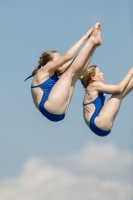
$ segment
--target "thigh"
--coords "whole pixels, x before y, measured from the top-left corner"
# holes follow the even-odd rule
[[[110,98],[104,105],[98,116],[95,120],[96,125],[100,128],[104,130],[110,130],[112,127],[116,116],[119,110],[121,104],[122,98],[122,94],[115,94],[110,97]]]
[[[74,78],[71,73],[67,72],[65,72],[56,83],[53,87],[49,95],[47,102],[45,103],[45,107],[48,111],[53,113],[56,114],[61,114],[65,112],[69,104],[73,93],[74,87],[73,80]]]
[[[124,91],[118,94],[113,94],[109,100],[105,103],[100,113],[99,112],[99,116],[96,119],[96,124],[101,128],[105,128],[105,130],[110,130],[113,125],[114,120],[119,110],[122,100],[127,94],[133,90],[133,76],[132,78],[128,84]]]

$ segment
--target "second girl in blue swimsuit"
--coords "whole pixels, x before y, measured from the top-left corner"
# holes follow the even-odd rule
[[[80,78],[82,84],[86,91],[84,96],[83,107],[84,113],[84,117],[86,124],[90,127],[91,131],[100,136],[105,136],[109,134],[113,125],[114,120],[118,112],[121,103],[123,98],[132,90],[133,90],[133,67],[132,67],[122,81],[117,85],[108,85],[103,83],[104,79],[103,74],[97,66],[93,65],[92,65],[88,67],[88,68]],[[111,98],[104,104],[106,93],[111,94],[112,94]]]

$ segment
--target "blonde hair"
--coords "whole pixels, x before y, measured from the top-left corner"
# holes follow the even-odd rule
[[[58,51],[52,50],[48,51],[47,51],[42,54],[38,62],[38,66],[35,68],[31,74],[31,75],[28,76],[24,81],[25,81],[30,78],[36,75],[37,71],[43,66],[46,65],[49,60],[53,60],[53,54],[57,52]]]
[[[86,89],[90,82],[91,78],[91,77],[95,76],[96,70],[97,65],[96,67],[96,65],[92,65],[87,68],[87,69],[79,79],[80,79],[82,84],[85,89]]]

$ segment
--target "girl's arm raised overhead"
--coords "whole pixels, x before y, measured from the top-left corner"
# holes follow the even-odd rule
[[[89,31],[84,34],[74,45],[70,48],[69,49],[64,55],[60,57],[56,60],[54,62],[54,60],[50,62],[49,61],[47,65],[48,69],[49,70],[54,70],[60,67],[66,63],[68,61],[72,59],[79,49],[85,40],[87,40],[93,31],[94,29],[94,27],[92,27]]]
[[[105,83],[99,82],[93,82],[91,85],[92,88],[93,86],[94,90],[106,92],[106,93],[111,94],[123,92],[125,88],[133,76],[133,67],[132,67],[127,74],[119,84],[115,85],[103,84]]]

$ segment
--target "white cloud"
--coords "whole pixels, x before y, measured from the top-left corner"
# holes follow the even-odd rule
[[[113,199],[122,200],[129,200],[133,199],[133,183],[131,177],[132,172],[131,169],[133,166],[133,153],[119,150],[117,147],[111,144],[103,145],[89,143],[82,151],[65,156],[59,157],[49,161],[44,159],[33,158],[28,161],[25,165],[22,172],[17,177],[5,179],[0,182],[0,199],[3,200],[57,200],[89,200],[115,200]]]

